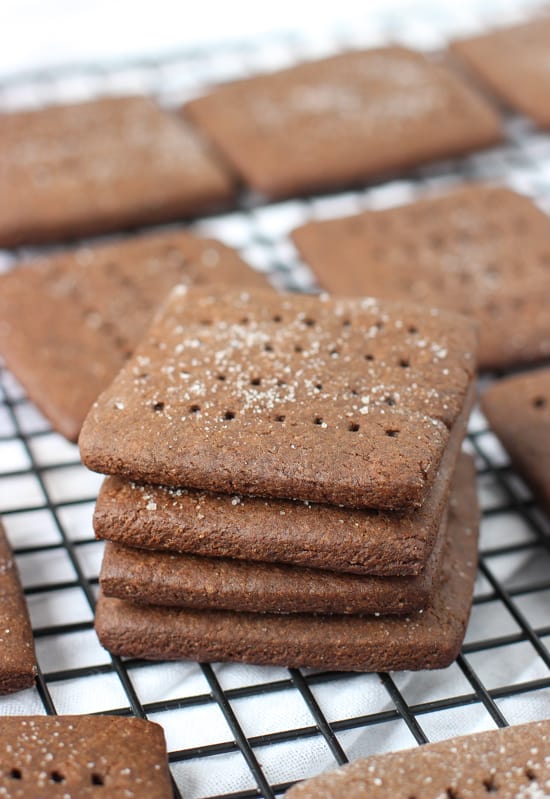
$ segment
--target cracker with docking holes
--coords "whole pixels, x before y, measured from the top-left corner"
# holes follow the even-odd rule
[[[486,799],[488,794],[495,793],[501,799],[546,799],[550,794],[550,722],[546,720],[453,738],[413,749],[368,757],[305,781],[291,788],[285,795],[286,799],[387,799],[410,799],[413,795],[417,799]]]
[[[158,314],[143,341],[109,388],[95,402],[83,426],[79,441],[83,463],[93,470],[153,484],[197,488],[214,492],[306,500],[366,508],[400,509],[420,506],[434,481],[453,426],[463,410],[475,370],[476,333],[474,324],[457,315],[369,298],[335,300],[326,296],[280,295],[268,291],[226,292],[176,287]]]
[[[395,300],[415,300],[422,304],[453,310],[473,317],[479,324],[479,364],[481,368],[502,368],[547,357],[550,353],[550,220],[530,199],[504,188],[473,184],[455,189],[447,194],[423,199],[408,205],[381,211],[370,211],[344,218],[307,223],[293,232],[293,239],[302,257],[311,268],[323,288],[337,295],[352,296],[368,293],[381,298]]]
[[[19,266],[0,278],[0,352],[31,398],[61,433],[71,440],[76,440],[86,413],[101,391],[108,386],[144,333],[157,307],[175,284],[187,283],[196,285],[226,283],[235,287],[267,285],[265,279],[246,265],[233,250],[216,241],[199,238],[185,232],[170,232],[131,237],[116,243],[82,247]]]
[[[29,716],[3,717],[0,727],[0,795],[5,799],[60,799],[64,797],[77,797],[81,799],[95,799],[100,796],[116,799],[172,799],[173,793],[170,776],[164,734],[160,725],[140,719],[115,716],[70,716]]]

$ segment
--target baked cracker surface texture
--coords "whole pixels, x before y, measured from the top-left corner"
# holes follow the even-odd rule
[[[0,694],[6,694],[25,689],[33,686],[36,672],[36,660],[33,637],[28,611],[14,558],[1,521],[0,522]]]
[[[65,240],[143,225],[177,220],[227,203],[234,194],[233,180],[212,154],[200,135],[176,115],[162,110],[151,98],[135,96],[101,99],[87,102],[0,115],[0,247]]]
[[[529,117],[543,128],[550,128],[550,107],[547,99],[550,94],[550,71],[548,67],[548,54],[550,50],[550,16],[545,15],[522,24],[493,30],[478,36],[457,40],[452,43],[452,52],[461,59],[477,78],[489,88],[507,105]]]
[[[436,543],[421,575],[380,577],[368,575],[353,575],[286,565],[150,551],[132,548],[107,542],[100,574],[100,586],[104,595],[149,605],[174,607],[276,613],[400,614],[426,608],[437,588],[447,530],[447,513],[441,521]]]
[[[93,470],[153,484],[205,489],[215,492],[307,500],[352,506],[398,509],[421,506],[435,477],[452,428],[465,403],[475,369],[476,330],[465,318],[407,304],[386,303],[370,298],[355,300],[273,293],[264,291],[221,292],[175,287],[134,355],[88,413],[79,441],[83,463]]]
[[[547,799],[550,795],[550,721],[545,720],[453,738],[410,750],[371,756],[303,782],[291,788],[285,795],[288,799],[342,799],[349,797],[356,799],[409,799],[413,796],[417,799],[441,799],[445,797],[459,797],[463,799],[486,799],[487,795],[493,793],[501,799]]]
[[[76,440],[86,414],[97,396],[108,386],[144,333],[157,307],[176,284],[205,285],[223,283],[239,288],[245,286],[267,286],[266,280],[243,262],[235,251],[212,239],[203,239],[181,231],[135,236],[113,243],[81,247],[19,265],[0,279],[0,353],[33,400],[61,433],[71,440]]]
[[[479,521],[475,488],[475,470],[471,459],[464,455],[456,475],[460,499],[450,503],[449,534],[439,586],[428,609],[403,616],[369,616],[294,614],[289,615],[205,610],[189,610],[141,605],[101,595],[97,606],[95,624],[100,643],[114,654],[158,660],[238,661],[259,664],[355,671],[381,671],[399,669],[430,669],[446,667],[456,658],[463,640],[471,604],[477,557],[477,536]]]
[[[111,716],[29,716],[3,717],[0,726],[0,795],[5,799],[96,799],[101,796],[117,799],[172,799],[173,795],[163,730],[160,725],[140,719]]]
[[[482,184],[466,184],[445,194],[426,197],[408,205],[331,220],[309,222],[294,231],[293,239],[303,259],[312,269],[322,288],[336,295],[352,296],[368,292],[380,298],[395,300],[414,300],[421,304],[450,309],[474,318],[479,324],[479,367],[485,369],[504,369],[550,356],[550,220],[530,199],[506,188]]]
[[[459,155],[497,143],[502,136],[500,119],[490,104],[454,72],[420,54],[404,47],[393,46],[369,50],[349,52],[302,64],[268,75],[263,75],[213,88],[211,93],[188,103],[183,111],[220,150],[236,170],[252,188],[272,197],[288,196],[361,183],[371,178],[413,167],[425,162]]]
[[[503,379],[494,383],[482,396],[481,404],[491,428],[500,440],[510,456],[513,464],[520,474],[531,487],[534,493],[549,514],[550,512],[550,367]]]
[[[353,509],[299,501],[247,497],[242,495],[214,494],[194,489],[172,489],[136,483],[112,476],[104,479],[93,514],[96,537],[143,549],[190,553],[217,558],[223,557],[306,566],[338,572],[384,576],[422,574],[431,553],[448,499],[452,479],[475,393],[475,385],[471,384],[464,407],[454,425],[436,477],[421,507],[403,512]]]

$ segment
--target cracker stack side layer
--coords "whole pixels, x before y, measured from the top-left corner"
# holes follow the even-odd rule
[[[479,520],[475,489],[475,470],[471,458],[463,456],[457,474],[457,491],[450,506],[449,535],[439,585],[428,609],[403,616],[362,616],[255,613],[214,610],[184,610],[176,608],[137,605],[125,600],[100,596],[96,613],[96,630],[102,644],[116,655],[154,659],[187,659],[211,661],[237,661],[285,666],[367,671],[398,669],[426,669],[446,667],[456,658],[463,640],[471,605],[477,558],[477,540]]]
[[[138,549],[107,542],[99,578],[103,595],[132,601],[144,605],[205,609],[231,610],[261,613],[288,613],[399,614],[426,609],[438,584],[447,533],[447,512],[444,512],[434,547],[422,572],[414,576],[391,576],[353,575],[291,565],[215,557],[206,557]]]

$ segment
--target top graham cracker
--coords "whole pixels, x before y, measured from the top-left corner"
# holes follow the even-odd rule
[[[488,102],[450,70],[407,48],[393,46],[363,51],[349,52],[214,88],[211,93],[186,104],[183,111],[215,144],[251,187],[271,197],[281,197],[352,184],[430,161],[462,154],[493,144],[502,137],[499,117]]]
[[[218,162],[198,133],[180,118],[163,110],[150,98],[136,96],[113,98],[0,115],[0,246],[6,247],[62,240],[177,219],[202,212],[227,202],[234,194],[233,180]]]
[[[550,94],[550,16],[535,19],[523,24],[499,29],[470,38],[456,41],[452,44],[452,51],[470,68],[477,78],[486,83],[502,101],[516,110],[527,115],[543,128],[550,128],[550,105],[548,101]]]
[[[83,461],[90,469],[147,483],[205,489],[217,492],[307,500],[357,507],[399,509],[420,506],[436,474],[452,428],[462,409],[475,368],[476,333],[473,324],[459,316],[406,304],[380,302],[372,298],[335,300],[325,296],[276,295],[262,290],[224,293],[176,286],[133,357],[93,406],[84,424],[79,442]]]

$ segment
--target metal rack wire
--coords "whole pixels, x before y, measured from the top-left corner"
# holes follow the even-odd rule
[[[36,689],[0,700],[0,716],[17,713],[113,713],[151,718],[165,726],[177,798],[242,799],[279,796],[294,781],[355,757],[497,726],[550,717],[550,524],[541,514],[478,411],[473,414],[466,446],[475,455],[483,514],[480,564],[471,621],[462,654],[451,668],[436,673],[350,674],[224,664],[154,663],[112,657],[101,649],[93,631],[93,614],[102,544],[94,540],[90,519],[100,479],[80,466],[77,449],[52,431],[11,375],[0,367],[0,512],[15,550],[31,612],[40,666]],[[502,147],[459,161],[419,170],[405,179],[339,195],[298,199],[269,206],[245,195],[232,213],[197,221],[192,227],[237,247],[256,268],[271,274],[276,285],[296,290],[313,289],[314,281],[286,238],[287,231],[306,219],[386,206],[415,198],[424,188],[474,178],[499,180],[527,193],[550,209],[550,136],[537,133],[526,121],[511,116],[507,121],[508,140]],[[167,104],[175,104],[200,91],[205,84],[275,67],[324,52],[399,38],[399,26],[409,34],[405,19],[385,16],[375,29],[341,32],[320,42],[289,35],[217,50],[177,54],[130,64],[85,67],[16,77],[0,83],[0,110],[132,90],[152,92]],[[454,30],[452,18],[415,17],[417,39],[439,44]],[[0,269],[8,267],[21,252],[0,254]]]

